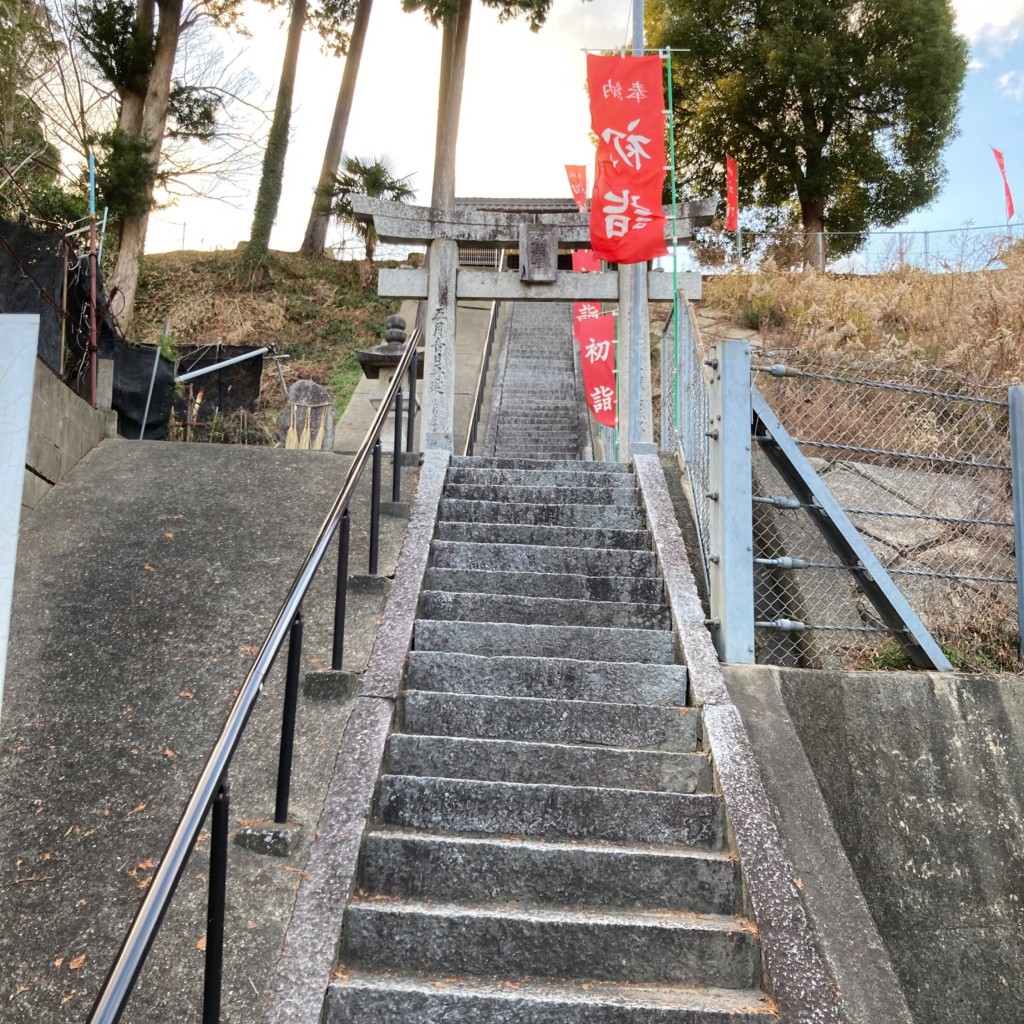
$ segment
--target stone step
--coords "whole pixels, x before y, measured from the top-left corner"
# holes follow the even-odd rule
[[[650,537],[646,530],[621,530],[566,526],[554,526],[506,523],[476,523],[460,521],[451,522],[443,521],[438,524],[436,535],[438,540],[491,544],[522,544],[527,545],[584,548],[601,548],[625,550],[646,550],[650,548]]]
[[[539,979],[517,979],[513,985],[500,981],[373,973],[341,968],[327,989],[324,1024],[531,1024],[778,1024],[777,1012],[770,998],[759,990],[731,990],[683,985],[618,985],[612,982],[570,982]]]
[[[456,833],[477,833],[630,843],[676,844],[714,850],[721,849],[723,840],[723,812],[720,798],[712,794],[680,794],[630,790],[406,776],[382,775],[380,782],[377,819],[386,826]]]
[[[480,467],[456,467],[449,470],[447,482],[495,485],[534,486],[589,486],[600,485],[613,487],[636,488],[635,478],[631,475],[609,472],[538,469],[503,469]]]
[[[549,445],[527,446],[510,446],[500,443],[495,446],[495,451],[513,456],[520,455],[529,457],[554,459],[578,456],[579,452],[579,443],[567,443],[559,446]]]
[[[387,774],[518,783],[600,787],[670,793],[710,792],[710,771],[707,757],[701,754],[549,743],[523,742],[519,740],[435,736],[395,733],[388,738],[385,769]]]
[[[589,576],[610,576],[655,577],[657,568],[654,555],[651,551],[562,548],[551,546],[537,546],[496,543],[478,543],[451,541],[433,541],[432,546],[432,565],[439,568],[499,570],[503,571],[578,574]]]
[[[630,507],[639,507],[639,496],[634,489],[618,487],[555,487],[495,486],[468,484],[456,484],[445,487],[445,498],[511,503],[571,505],[579,504],[604,505],[620,505]]]
[[[648,705],[655,707],[674,707],[685,705],[687,697],[687,673],[684,665],[651,665],[558,658],[541,658],[518,655],[505,657],[414,650],[409,652],[406,685],[410,690],[506,697],[544,698]]]
[[[636,749],[693,752],[699,749],[701,736],[700,710],[687,707],[665,707],[597,701],[516,697],[410,690],[405,690],[400,699],[400,727],[404,733],[502,739],[512,736],[525,742],[584,744],[596,747],[626,747]]]
[[[661,602],[663,595],[663,585],[660,579],[653,577],[598,577],[559,573],[514,572],[428,568],[425,579],[425,589],[452,592],[465,592],[544,597],[560,597],[564,599],[653,603]]]
[[[645,513],[640,507],[590,505],[523,504],[443,498],[439,509],[442,522],[506,523],[553,526],[627,530],[645,529],[646,523]]]
[[[496,656],[522,655],[553,658],[586,654],[593,660],[673,664],[676,658],[674,633],[661,630],[481,622],[417,619],[414,628],[414,645],[416,649]]]
[[[579,600],[479,593],[452,593],[432,590],[421,593],[419,612],[420,618],[467,622],[511,623],[539,625],[560,625],[636,629],[672,630],[670,611],[662,604],[638,604],[615,601]]]
[[[732,916],[694,914],[683,911],[581,911],[545,908],[524,908],[513,904],[483,907],[454,903],[379,898],[349,902],[343,921],[341,960],[344,965],[372,964],[375,969],[514,978],[522,975],[636,982],[684,982],[691,985],[749,989],[760,984],[759,943],[751,929]]]
[[[574,472],[588,472],[601,474],[607,472],[623,474],[631,474],[631,469],[627,464],[606,462],[587,462],[580,460],[564,460],[555,462],[524,459],[511,459],[496,457],[478,457],[454,456],[451,461],[451,467],[477,466],[481,468],[520,469],[534,469],[567,470]]]
[[[728,854],[708,851],[654,850],[624,846],[465,836],[438,836],[426,832],[368,831],[363,843],[362,888],[368,893],[443,901],[490,902],[619,909],[665,908],[707,914],[734,914],[739,906],[739,865]]]

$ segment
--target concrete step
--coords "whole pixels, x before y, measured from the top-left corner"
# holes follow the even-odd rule
[[[385,974],[341,968],[327,990],[324,1024],[533,1024],[777,1024],[778,1018],[773,1002],[761,990],[698,989],[688,985],[619,985],[612,982],[571,982],[529,978],[516,980],[513,986],[506,981]]]
[[[444,735],[498,739],[510,737],[526,742],[585,744],[596,747],[626,747],[636,749],[694,752],[699,749],[701,734],[699,709],[684,707],[656,707],[647,705],[544,698],[525,698],[412,690],[405,690],[400,699],[400,719],[402,732],[439,736]]]
[[[657,603],[663,599],[663,585],[660,579],[653,577],[598,577],[559,573],[513,572],[428,568],[425,579],[425,589],[452,592],[484,593],[601,601],[632,601],[644,603]]]
[[[632,475],[610,472],[557,470],[545,469],[505,469],[482,467],[456,467],[449,470],[447,482],[498,485],[531,486],[588,486],[599,485],[615,487],[636,488],[635,479]]]
[[[630,507],[639,507],[639,497],[635,489],[618,487],[564,487],[495,486],[468,484],[453,484],[446,487],[444,496],[448,498],[509,503],[570,505],[620,505]]]
[[[458,541],[477,543],[499,543],[584,548],[605,548],[643,550],[650,548],[650,538],[647,530],[613,530],[568,526],[543,526],[508,523],[476,523],[457,521],[438,523],[436,537],[441,540]]]
[[[707,757],[701,754],[549,743],[524,742],[517,740],[393,734],[387,744],[386,770],[390,775],[427,776],[515,783],[587,786],[671,793],[710,792],[710,769]]]
[[[646,524],[645,512],[640,508],[623,506],[534,504],[522,504],[442,498],[439,518],[445,522],[510,523],[553,526],[627,530],[644,529]]]
[[[385,775],[379,781],[378,820],[386,826],[460,833],[476,833],[633,843],[677,844],[715,850],[721,849],[723,840],[723,812],[720,798],[712,794],[679,794],[632,790]]]
[[[562,699],[602,702],[619,702],[660,707],[685,706],[687,695],[687,674],[684,665],[650,665],[562,658],[541,658],[518,655],[509,657],[481,656],[433,651],[414,650],[409,653],[406,686],[411,690],[496,696]]]
[[[612,472],[623,474],[631,474],[631,469],[627,464],[606,462],[587,462],[580,460],[544,461],[521,459],[511,459],[496,457],[476,457],[454,456],[451,461],[451,467],[458,468],[469,466],[478,466],[482,468],[569,470],[573,472],[605,473]]]
[[[517,572],[558,573],[579,574],[589,576],[610,576],[655,577],[657,568],[653,552],[642,550],[579,549],[570,547],[536,546],[499,543],[476,543],[439,540],[432,543],[432,565],[439,568],[496,570]]]
[[[760,984],[759,946],[756,935],[733,916],[697,915],[683,911],[581,911],[544,908],[525,908],[512,904],[485,907],[403,899],[352,900],[347,907],[343,923],[341,961],[347,965],[371,964],[376,969],[514,978],[522,975],[636,982],[684,982],[695,985],[748,989]]]
[[[417,619],[414,629],[414,645],[415,649],[496,656],[522,655],[553,658],[586,654],[593,660],[671,664],[676,660],[675,639],[672,632],[659,630],[593,627],[553,626],[511,623],[471,622]]]
[[[453,593],[437,591],[424,591],[420,597],[419,614],[420,618],[467,622],[513,623],[540,625],[559,625],[637,629],[672,630],[670,611],[664,604],[637,604],[614,601],[600,601],[476,593]]]
[[[418,832],[390,830],[368,832],[363,840],[362,887],[368,893],[442,901],[515,903],[580,908],[638,909],[654,907],[708,914],[733,914],[739,906],[739,866],[727,853],[681,850],[650,850],[625,846],[465,836],[441,836]]]

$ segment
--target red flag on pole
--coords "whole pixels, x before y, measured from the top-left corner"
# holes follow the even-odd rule
[[[605,426],[614,427],[616,423],[615,332],[615,317],[611,314],[601,314],[598,305],[589,303],[576,303],[574,309],[574,337],[579,345],[584,387],[589,407],[595,418]]]
[[[585,165],[565,165],[572,195],[574,200],[581,211],[586,210],[587,196],[587,169]]]
[[[590,215],[591,245],[600,258],[610,262],[636,263],[667,254],[662,196],[666,166],[664,98],[661,58],[656,55],[635,57],[592,55],[586,57],[592,128],[598,139],[595,176]]]
[[[725,226],[727,231],[738,231],[738,172],[735,160],[727,154],[726,159],[726,198],[727,202]]]
[[[1003,152],[991,147],[1003,180],[1006,209],[1006,219],[1008,223],[1014,217],[1014,206],[1011,191],[1008,182],[1005,169]]]

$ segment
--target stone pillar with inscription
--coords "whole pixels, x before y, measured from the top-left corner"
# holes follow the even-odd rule
[[[439,449],[451,452],[454,447],[455,345],[456,312],[456,280],[458,265],[458,242],[450,239],[438,238],[431,241],[428,267],[422,436],[424,450]]]

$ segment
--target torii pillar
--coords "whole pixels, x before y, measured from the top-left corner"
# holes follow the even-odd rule
[[[630,293],[622,271],[581,274],[557,271],[557,249],[590,246],[588,216],[577,211],[556,213],[482,210],[463,205],[446,212],[354,195],[353,210],[362,220],[372,220],[380,240],[394,244],[428,244],[428,269],[382,269],[378,275],[379,297],[427,300],[422,430],[422,448],[454,451],[455,338],[456,310],[458,300],[512,301],[619,302],[621,318]],[[651,385],[649,344],[642,346],[640,367],[630,366],[628,340],[619,345],[619,425],[623,457],[628,459],[633,444],[650,442],[651,420]],[[521,270],[500,272],[459,269],[459,243],[482,248],[518,248]],[[693,227],[709,221],[717,200],[700,200],[684,205],[677,218],[677,237],[690,237]],[[673,274],[648,273],[649,301],[672,301]],[[698,273],[679,273],[676,278],[682,297],[698,300],[702,281]],[[629,416],[627,382],[631,373],[640,374],[640,418]],[[630,435],[629,423],[640,422],[635,438]]]

